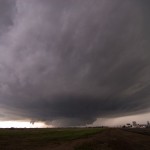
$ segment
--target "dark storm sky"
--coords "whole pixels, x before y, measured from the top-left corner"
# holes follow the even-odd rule
[[[149,112],[150,104],[150,26],[149,12],[150,2],[147,0],[83,0],[0,0],[0,119],[5,120],[28,119],[38,121],[45,121],[46,123],[57,122],[62,125],[83,125],[94,122],[98,117],[115,117],[145,112]]]

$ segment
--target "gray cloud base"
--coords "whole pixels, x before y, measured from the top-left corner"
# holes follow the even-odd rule
[[[83,0],[71,1],[65,0],[61,1],[55,0],[18,0],[11,2],[9,0],[4,5],[8,6],[2,11],[8,15],[2,15],[0,22],[0,32],[4,32],[0,36],[0,82],[0,102],[1,110],[5,109],[6,113],[1,113],[2,119],[12,119],[16,118],[23,119],[41,120],[47,123],[53,123],[56,125],[84,125],[92,122],[99,117],[113,117],[149,111],[148,110],[150,105],[149,98],[149,91],[150,87],[149,80],[150,72],[149,31],[148,24],[149,24],[147,12],[149,11],[147,7],[148,2],[134,1],[136,0],[122,2],[118,0],[110,1],[112,0]],[[4,0],[1,0],[0,3],[4,3]]]

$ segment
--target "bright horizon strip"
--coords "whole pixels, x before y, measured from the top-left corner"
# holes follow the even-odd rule
[[[40,128],[53,127],[51,126],[47,126],[42,122],[36,122],[33,124],[32,124],[28,121],[29,122],[25,121],[0,121],[0,128],[12,128],[10,127],[17,128]]]

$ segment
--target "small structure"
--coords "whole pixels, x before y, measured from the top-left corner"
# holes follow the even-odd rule
[[[135,120],[134,122],[133,120],[132,125],[133,123],[133,128],[137,128],[138,125]]]
[[[147,123],[147,128],[150,128],[150,122],[148,120]]]

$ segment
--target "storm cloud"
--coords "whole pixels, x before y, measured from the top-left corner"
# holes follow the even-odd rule
[[[1,120],[29,119],[36,121],[43,121],[46,123],[52,123],[56,125],[85,125],[93,122],[100,117],[115,117],[127,115],[136,114],[143,112],[149,112],[150,104],[149,100],[150,96],[150,31],[149,27],[150,23],[148,13],[149,15],[148,1],[132,0],[122,1],[118,0],[28,0],[0,0],[0,32],[0,114]]]

